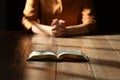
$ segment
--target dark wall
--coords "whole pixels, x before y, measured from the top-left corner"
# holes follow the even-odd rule
[[[19,30],[23,28],[21,24],[22,13],[25,3],[26,0],[1,0],[0,3],[0,30]]]
[[[7,0],[7,4],[6,2],[7,6],[7,29],[10,30],[19,30],[23,28],[21,24],[22,14],[22,12],[24,8],[25,2],[27,0]]]
[[[0,3],[0,29],[6,29],[6,0],[1,0]]]
[[[101,0],[95,0],[95,6],[98,20],[99,26],[98,24],[99,30],[100,32],[115,33],[120,33],[120,29],[119,31],[120,24],[119,26],[120,21],[119,18],[120,20],[120,15],[119,2],[118,1],[108,0],[110,1],[106,0],[107,1],[103,0],[105,1]]]

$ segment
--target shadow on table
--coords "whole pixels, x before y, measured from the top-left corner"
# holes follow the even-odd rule
[[[120,68],[120,61],[114,60],[101,59],[98,59],[89,57],[90,63],[93,64],[106,66],[113,67]]]
[[[117,30],[116,32],[114,31],[109,32],[111,31],[99,31],[95,33],[87,34],[78,35],[74,36],[76,35],[70,36],[64,36],[69,38],[70,37],[83,36],[90,36],[103,35],[116,35],[120,34],[120,30],[119,33]]]

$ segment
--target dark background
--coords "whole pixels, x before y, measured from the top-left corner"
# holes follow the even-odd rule
[[[98,27],[98,32],[107,33],[119,33],[120,31],[118,28],[120,27],[119,23],[120,23],[119,21],[120,17],[119,10],[120,12],[119,6],[119,2],[113,2],[113,0],[108,1],[108,0],[107,1],[99,0],[94,0],[95,4],[95,8],[97,17]],[[1,0],[0,5],[0,30],[22,30],[23,28],[22,24],[21,26],[22,12],[23,11],[25,4],[26,0]]]
[[[3,29],[6,30],[22,30],[23,28],[22,24],[21,26],[22,12],[23,11],[25,4],[26,0],[1,0],[0,5],[0,29],[3,30]]]

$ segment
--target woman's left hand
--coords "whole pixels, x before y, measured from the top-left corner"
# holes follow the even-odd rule
[[[63,36],[65,33],[66,32],[65,21],[63,20],[54,19],[51,24],[51,26],[53,26],[52,32],[53,36]]]

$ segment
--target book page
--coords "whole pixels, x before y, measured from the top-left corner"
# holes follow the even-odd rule
[[[71,59],[69,58],[73,59],[84,60],[88,60],[88,58],[84,53],[79,50],[75,50],[67,49],[63,49],[65,50],[61,50],[60,53],[59,51],[57,56],[59,59],[63,59],[67,58],[66,59],[68,58]]]
[[[48,59],[56,59],[57,58],[55,52],[48,50],[44,50],[46,51],[34,51],[29,54],[28,59],[29,60],[35,60]]]

